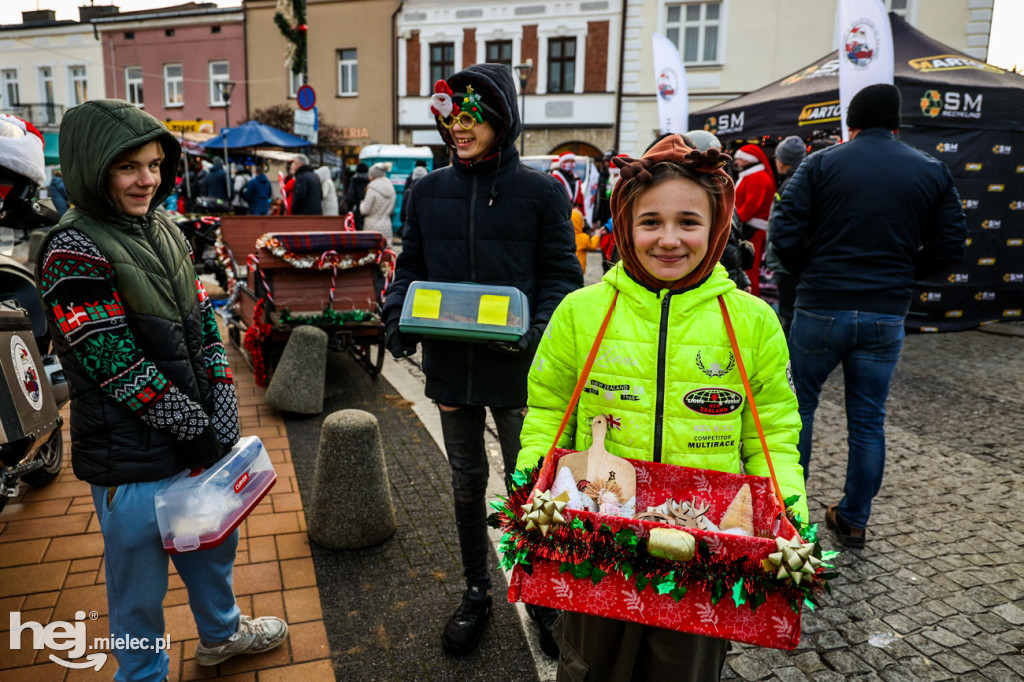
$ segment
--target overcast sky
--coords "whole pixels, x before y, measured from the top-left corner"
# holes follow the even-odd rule
[[[1024,67],[1024,41],[1020,40],[1019,30],[1024,24],[1024,0],[995,0],[993,23],[988,61],[1003,68]],[[0,24],[17,24],[21,22],[21,12],[26,10],[45,9],[55,9],[58,19],[78,19],[77,7],[91,0],[0,0]],[[92,0],[93,4],[102,5],[117,4],[123,12],[179,4],[178,0]],[[216,0],[218,5],[224,7],[240,6],[242,0]]]

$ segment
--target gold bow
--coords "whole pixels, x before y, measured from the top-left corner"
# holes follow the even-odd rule
[[[821,562],[817,557],[812,556],[817,543],[801,544],[799,536],[795,536],[787,541],[778,536],[775,540],[778,551],[770,555],[761,562],[767,572],[775,572],[777,578],[787,580],[797,585],[803,580],[811,580]]]
[[[567,523],[562,513],[569,501],[568,492],[564,492],[555,498],[551,497],[550,491],[544,491],[534,496],[531,504],[521,505],[525,513],[522,519],[527,522],[526,530],[540,529],[543,536],[546,536],[552,526]]]
[[[695,550],[695,539],[691,534],[675,528],[651,528],[647,549],[648,553],[653,556],[683,562],[689,561],[693,558]]]

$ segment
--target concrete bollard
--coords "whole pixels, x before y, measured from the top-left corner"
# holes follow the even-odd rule
[[[279,410],[301,414],[316,415],[323,411],[324,390],[328,336],[322,329],[311,326],[300,326],[292,332],[263,399],[266,404]]]
[[[396,529],[395,513],[377,419],[368,412],[351,409],[334,412],[326,417],[323,424],[315,468],[311,507],[307,512],[308,535],[313,543],[333,549],[353,550],[379,544],[393,535]]]

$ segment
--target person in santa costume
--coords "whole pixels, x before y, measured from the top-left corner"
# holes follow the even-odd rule
[[[584,198],[583,193],[583,179],[578,177],[575,173],[576,157],[574,153],[566,151],[557,157],[557,167],[551,171],[552,176],[561,184],[566,191],[572,205],[583,213]]]
[[[735,203],[739,219],[744,228],[743,237],[751,242],[755,250],[753,267],[746,271],[749,278],[752,294],[760,296],[760,274],[764,253],[769,214],[776,190],[776,184],[765,153],[759,146],[748,144],[741,147],[734,155],[734,166],[738,173]]]

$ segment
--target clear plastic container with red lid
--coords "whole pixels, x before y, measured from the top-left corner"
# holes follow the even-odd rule
[[[276,474],[261,440],[255,436],[248,436],[240,439],[231,451],[212,466],[195,475],[187,470],[171,478],[155,495],[156,516],[164,548],[168,553],[180,553],[216,547],[239,525],[269,491],[276,481]]]

